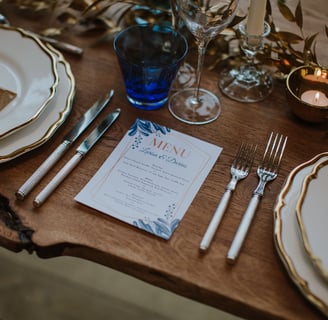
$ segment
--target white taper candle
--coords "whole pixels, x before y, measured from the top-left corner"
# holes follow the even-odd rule
[[[262,34],[264,29],[264,22],[266,10],[266,0],[251,0],[248,15],[246,29],[247,33],[250,35],[258,36]]]

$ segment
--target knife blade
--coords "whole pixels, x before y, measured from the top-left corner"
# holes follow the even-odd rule
[[[45,175],[54,165],[66,152],[70,147],[77,139],[87,128],[105,107],[110,101],[114,94],[114,90],[111,90],[94,103],[84,114],[80,119],[74,126],[66,135],[63,141],[50,155],[38,168],[22,186],[17,190],[15,194],[17,199],[24,200],[25,198],[30,192]]]
[[[113,124],[120,114],[121,109],[117,108],[114,112],[110,113],[101,123],[101,124],[92,131],[89,135],[80,145],[76,150],[75,154],[65,165],[36,197],[33,202],[34,207],[40,207],[45,201],[49,196],[78,164],[91,149],[95,144],[103,135],[112,124]]]

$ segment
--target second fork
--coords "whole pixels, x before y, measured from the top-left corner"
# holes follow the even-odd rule
[[[257,174],[259,179],[259,183],[254,191],[237,231],[227,255],[227,261],[230,263],[234,263],[237,258],[242,245],[244,241],[260,201],[264,194],[264,189],[267,182],[274,180],[277,176],[281,161],[287,141],[287,137],[284,138],[281,134],[279,138],[278,132],[275,136],[272,132],[267,142],[263,157],[261,162],[257,169]]]
[[[233,162],[230,170],[231,172],[231,179],[227,186],[225,191],[216,210],[210,223],[206,231],[200,244],[200,248],[202,251],[206,251],[210,245],[211,242],[218,227],[225,212],[232,194],[235,189],[237,182],[247,177],[248,173],[252,166],[253,161],[256,153],[257,145],[254,146],[246,143],[242,143]]]

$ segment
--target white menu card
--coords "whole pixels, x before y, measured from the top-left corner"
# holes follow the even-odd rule
[[[169,239],[180,222],[202,184],[221,153],[222,148],[171,129],[146,120],[137,119],[111,154],[93,177],[74,199],[79,202],[165,239]]]

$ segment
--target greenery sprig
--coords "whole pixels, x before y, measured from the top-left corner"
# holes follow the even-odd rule
[[[283,17],[292,24],[294,24],[298,29],[299,33],[293,33],[288,31],[280,30],[273,20],[271,5],[269,1],[267,3],[267,20],[270,24],[271,28],[271,32],[268,38],[271,42],[266,47],[265,55],[270,57],[272,64],[281,72],[285,74],[289,72],[292,68],[302,65],[309,64],[319,65],[316,53],[317,38],[320,32],[308,35],[307,36],[303,28],[303,13],[301,1],[298,2],[294,12],[287,6],[285,0],[278,0],[277,2],[278,8]],[[328,36],[328,28],[326,24],[323,29],[327,38]]]
[[[124,26],[142,21],[152,23],[170,23],[171,19],[170,14],[169,0],[156,1],[148,0],[32,0],[15,0],[16,6],[23,10],[28,10],[37,12],[44,11],[51,12],[53,24],[47,27],[43,32],[46,36],[54,36],[75,28],[81,31],[101,30],[101,36],[98,35],[93,44],[112,40],[114,35]],[[275,68],[276,74],[282,77],[289,73],[292,68],[305,64],[319,65],[316,52],[317,37],[320,31],[313,34],[307,35],[303,26],[303,10],[300,0],[293,11],[286,3],[286,0],[276,0],[280,14],[293,26],[299,31],[295,33],[289,31],[281,30],[274,20],[272,14],[271,0],[267,0],[266,21],[271,25],[271,31],[264,48],[257,56],[260,62]],[[238,32],[235,26],[245,17],[237,17],[230,26],[229,33],[224,33],[211,43],[208,53],[215,56],[215,63],[212,67],[231,54],[231,44],[233,40],[238,38]],[[325,24],[323,31],[328,38],[328,26]],[[8,0],[2,0],[2,4]]]

